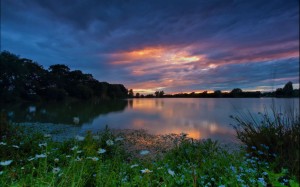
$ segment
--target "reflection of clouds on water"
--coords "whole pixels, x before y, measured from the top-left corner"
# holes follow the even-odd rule
[[[6,108],[8,119],[18,123],[33,124],[37,124],[54,125],[58,124],[62,126],[70,127],[74,126],[76,130],[76,134],[85,132],[89,130],[95,132],[104,129],[107,124],[109,128],[120,129],[145,129],[154,134],[165,134],[174,133],[179,134],[182,132],[188,133],[190,137],[197,139],[203,138],[204,139],[210,138],[216,140],[228,142],[233,141],[235,134],[234,130],[229,124],[236,123],[228,116],[232,115],[235,116],[241,113],[247,114],[249,112],[255,115],[259,112],[263,112],[265,108],[270,109],[273,101],[283,111],[289,107],[299,108],[299,99],[293,99],[251,98],[247,99],[243,98],[178,98],[150,99],[146,98],[144,99],[132,99],[120,101],[112,101],[105,103],[66,103],[62,106],[58,104],[50,105],[30,105],[11,107]]]
[[[125,129],[145,129],[154,134],[164,134],[185,132],[191,137],[197,139],[203,138],[204,139],[210,138],[215,140],[231,142],[235,140],[235,133],[233,129],[229,124],[235,123],[228,117],[231,115],[235,115],[239,112],[250,112],[254,114],[260,111],[263,112],[265,107],[270,107],[273,100],[269,98],[259,99],[254,98],[246,99],[199,99],[183,98],[177,99],[166,98],[164,99],[132,99],[128,100],[129,106],[124,112],[117,114],[110,114],[106,116],[101,116],[91,125],[86,125],[82,127],[82,131],[89,130],[101,130],[107,123],[110,128]],[[276,98],[277,105],[286,105],[284,99],[277,102]]]

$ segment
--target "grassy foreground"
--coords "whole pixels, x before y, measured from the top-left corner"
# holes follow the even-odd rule
[[[187,138],[186,134],[181,134],[174,142],[174,146],[162,156],[152,157],[146,157],[152,153],[147,150],[137,150],[139,157],[131,155],[126,149],[124,144],[127,140],[122,137],[115,135],[108,130],[95,135],[88,133],[85,137],[77,136],[70,140],[62,142],[53,142],[50,134],[41,134],[37,133],[29,135],[24,132],[23,129],[10,129],[6,126],[6,134],[1,131],[0,152],[0,187],[9,186],[216,186],[220,187],[227,186],[299,186],[295,178],[285,168],[278,172],[273,163],[260,159],[259,155],[276,158],[277,154],[270,155],[269,147],[265,145],[260,145],[260,147],[242,147],[235,151],[230,151],[216,142],[210,140],[202,141],[197,141]],[[2,121],[2,127],[8,125],[3,121]]]

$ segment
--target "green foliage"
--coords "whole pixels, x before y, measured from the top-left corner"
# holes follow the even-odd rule
[[[299,160],[300,152],[299,154],[300,147],[299,143],[300,135],[300,130],[299,113],[295,111],[291,111],[284,113],[279,112],[274,108],[271,115],[266,112],[264,114],[259,113],[259,119],[255,119],[255,116],[249,115],[250,119],[245,116],[233,117],[237,123],[234,127],[237,134],[237,138],[241,140],[247,147],[247,151],[259,158],[268,162],[272,162],[276,171],[280,171],[283,168],[288,168],[290,173],[297,176],[298,180],[300,179]]]
[[[10,137],[6,136],[2,138],[0,146],[0,186],[118,186],[227,186],[240,186],[244,185],[253,186],[299,186],[295,179],[290,177],[289,173],[285,170],[276,173],[270,165],[272,164],[250,154],[246,154],[243,150],[228,152],[226,147],[222,147],[216,142],[210,140],[202,141],[197,141],[186,138],[186,134],[182,134],[180,139],[174,140],[175,148],[165,154],[163,158],[153,160],[149,160],[133,158],[127,153],[123,146],[123,140],[118,140],[107,127],[103,132],[96,134],[87,133],[85,137],[77,136],[76,138],[61,142],[54,142],[47,136],[37,133],[28,134],[26,130],[15,131],[14,135]]]

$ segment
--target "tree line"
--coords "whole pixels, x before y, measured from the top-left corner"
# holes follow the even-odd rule
[[[293,89],[293,83],[289,81],[289,82],[285,84],[283,88],[277,88],[276,91],[272,92],[267,92],[263,93],[260,91],[243,91],[243,90],[239,88],[235,88],[233,89],[229,92],[222,92],[221,90],[217,90],[211,93],[209,93],[205,91],[201,93],[194,93],[196,92],[186,93],[166,94],[165,94],[163,90],[161,91],[157,91],[153,94],[149,94],[145,95],[138,93],[134,94],[132,89],[129,90],[129,97],[134,98],[249,98],[270,97],[299,97],[299,89]]]
[[[110,84],[106,82],[100,82],[93,78],[92,74],[86,74],[79,70],[71,71],[67,65],[59,64],[51,65],[48,70],[43,68],[42,66],[32,60],[20,57],[7,51],[2,51],[0,55],[0,97],[2,102],[15,102],[21,100],[35,101],[46,100],[53,100],[60,101],[69,97],[84,100],[92,98],[108,99],[125,98],[128,96],[128,90],[121,84]]]

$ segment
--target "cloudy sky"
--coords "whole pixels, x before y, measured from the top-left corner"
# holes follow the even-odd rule
[[[100,81],[106,81],[110,83],[121,83],[137,92],[144,93],[162,89],[167,93],[212,90],[230,90],[237,87],[246,90],[271,90],[282,86],[289,81],[293,82],[295,87],[299,87],[299,0],[163,0],[108,0],[1,0],[1,50],[7,50],[22,57],[32,59],[47,68],[53,64],[67,64],[72,70],[79,69],[86,73],[90,73]]]

